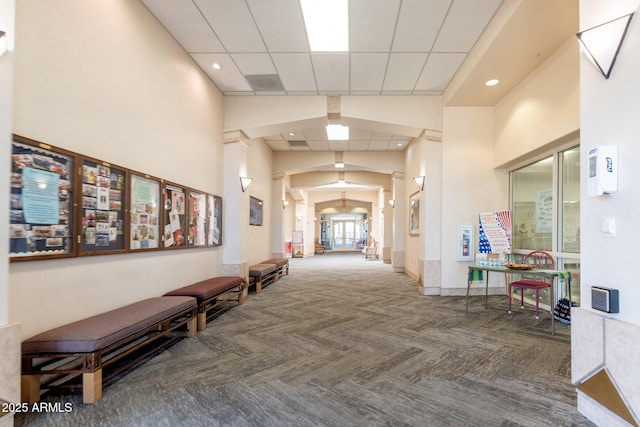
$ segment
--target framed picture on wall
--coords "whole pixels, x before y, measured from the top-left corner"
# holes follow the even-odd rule
[[[218,246],[222,245],[222,198],[218,196],[210,194],[207,194],[207,226],[206,224],[207,232],[207,246]]]
[[[131,173],[130,184],[130,207],[129,211],[130,225],[130,231],[129,246],[131,250],[159,249],[160,245],[160,240],[161,236],[160,229],[161,223],[160,180],[153,178],[148,175],[143,175],[135,173]]]
[[[95,159],[83,158],[81,162],[81,190],[82,194],[80,216],[82,221],[80,245],[80,255],[94,255],[98,253],[113,253],[125,250],[125,206],[127,194],[126,183],[126,171],[122,168],[113,166],[109,163]]]
[[[162,196],[163,204],[163,248],[187,248],[187,189],[180,185],[169,183],[165,183]]]
[[[409,205],[409,235],[420,235],[420,192],[416,192],[410,196]]]
[[[205,193],[190,189],[188,195],[188,239],[187,239],[189,247],[199,247],[206,246],[206,216],[207,212],[206,207],[207,202]]]
[[[25,138],[13,135],[10,193],[9,256],[11,261],[55,258],[75,256],[74,221],[74,183],[76,154]]]
[[[262,200],[250,196],[250,225],[262,226],[263,216],[263,204]]]

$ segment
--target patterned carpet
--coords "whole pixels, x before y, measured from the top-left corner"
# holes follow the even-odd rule
[[[44,396],[46,402],[72,403],[71,413],[26,413],[16,417],[16,425],[53,426],[492,426],[593,426],[576,411],[576,393],[570,382],[570,327],[556,323],[556,337],[551,337],[548,312],[533,320],[533,307],[507,315],[506,297],[490,296],[489,309],[484,309],[484,297],[473,297],[467,315],[463,297],[427,297],[419,294],[416,282],[379,261],[366,260],[359,254],[326,254],[313,257],[291,259],[290,275],[265,288],[261,294],[250,294],[245,304],[229,311],[210,323],[206,330],[182,341],[105,387],[103,399],[92,405],[83,405],[79,394]]]

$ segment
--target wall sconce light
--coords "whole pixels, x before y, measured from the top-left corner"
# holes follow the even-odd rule
[[[246,190],[252,182],[253,180],[253,178],[244,177],[240,177],[240,180],[242,192],[245,192]]]
[[[302,219],[302,215],[296,215],[296,219],[299,221],[303,220]]]
[[[282,208],[285,209],[289,204],[289,200],[282,200]]]
[[[6,34],[4,31],[0,31],[0,56],[2,56],[7,52],[8,48],[8,44]]]
[[[419,187],[420,191],[423,191],[425,182],[425,176],[418,176],[420,177],[415,177],[413,178],[418,187]]]
[[[391,207],[394,208],[395,206],[395,199],[390,199],[388,202]]]
[[[634,13],[629,14],[578,33],[576,35],[582,46],[584,52],[587,56],[608,80],[630,23]]]

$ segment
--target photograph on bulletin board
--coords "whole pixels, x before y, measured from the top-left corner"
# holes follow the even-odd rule
[[[81,209],[80,214],[82,223],[80,251],[81,255],[119,251],[125,251],[124,218],[126,196],[125,181],[126,175],[125,170],[100,161],[84,158],[81,163],[82,191]]]
[[[162,196],[164,208],[163,237],[163,248],[187,248],[187,197],[186,188],[175,184],[166,183],[164,187]]]
[[[10,194],[9,256],[12,261],[34,259],[74,256],[73,231],[73,192],[75,155],[36,141],[14,135],[12,146],[12,156]]]
[[[207,194],[207,246],[218,246],[222,245],[222,198],[215,195]]]
[[[205,193],[190,189],[188,195],[188,245],[191,247],[199,247],[206,246],[206,195]]]
[[[129,246],[131,250],[157,249],[161,238],[160,229],[161,220],[160,213],[160,181],[147,175],[143,176],[132,172],[130,187],[130,241]]]

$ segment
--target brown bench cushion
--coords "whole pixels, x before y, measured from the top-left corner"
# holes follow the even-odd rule
[[[147,299],[107,312],[52,329],[25,340],[22,344],[22,353],[88,353],[102,349],[128,336],[136,333],[186,309],[196,306],[196,301],[194,297],[166,296]]]
[[[178,296],[180,295],[196,297],[198,300],[203,301],[232,289],[244,283],[244,278],[237,276],[225,276],[212,278],[187,286],[174,290],[165,294],[167,296]]]
[[[260,264],[256,264],[249,267],[249,277],[261,277],[275,271],[277,268],[277,264],[267,263],[262,263]]]
[[[279,267],[281,267],[287,265],[289,262],[287,258],[275,258],[261,262],[264,264],[275,264]]]

